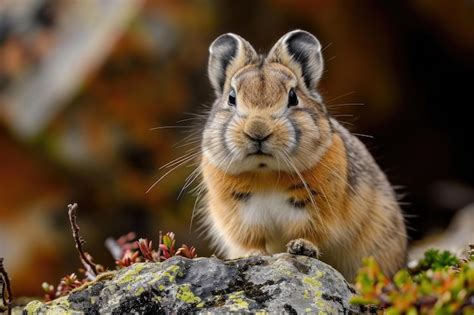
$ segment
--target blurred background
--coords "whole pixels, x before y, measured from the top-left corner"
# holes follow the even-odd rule
[[[203,105],[213,103],[213,94],[206,75],[208,45],[223,32],[235,32],[249,40],[259,52],[265,52],[287,31],[300,27],[315,34],[323,44],[326,67],[320,90],[333,112],[352,132],[372,136],[361,136],[393,184],[400,187],[412,242],[442,233],[461,211],[463,216],[457,220],[473,240],[473,209],[466,206],[474,201],[472,122],[474,59],[474,1],[331,1],[327,0],[223,1],[160,0],[154,1],[122,0],[0,0],[0,256],[5,257],[16,295],[39,295],[43,280],[54,284],[65,274],[75,271],[80,265],[69,229],[66,204],[79,202],[79,221],[87,249],[97,262],[113,267],[113,260],[103,245],[107,237],[116,237],[135,230],[139,236],[157,240],[158,230],[175,231],[179,243],[193,243],[201,256],[212,254],[205,241],[189,228],[195,197],[187,193],[177,201],[181,187],[193,168],[183,166],[171,173],[147,194],[147,189],[166,172],[160,166],[182,155],[189,147],[174,145],[187,135],[183,128],[151,130],[155,126],[176,125],[189,126],[194,113],[203,112]]]

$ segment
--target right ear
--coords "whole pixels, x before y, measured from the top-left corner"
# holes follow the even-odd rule
[[[210,45],[209,49],[210,57],[209,55],[208,72],[209,78],[217,96],[220,96],[225,88],[228,78],[230,78],[240,69],[246,65],[257,62],[258,56],[254,49],[246,40],[235,34],[231,33],[227,33],[220,36]]]
[[[272,48],[267,57],[267,61],[280,63],[292,70],[309,91],[313,91],[316,87],[321,77],[323,70],[323,60],[321,52],[321,45],[315,36],[305,31],[300,30],[296,30],[288,33],[281,38]]]

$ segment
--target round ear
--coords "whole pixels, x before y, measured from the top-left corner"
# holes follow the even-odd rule
[[[245,40],[236,34],[228,33],[220,36],[210,45],[209,49],[210,57],[209,55],[208,72],[209,78],[217,96],[220,96],[225,88],[228,80],[240,69],[246,65],[257,62],[258,57],[253,47]]]
[[[321,45],[315,36],[303,30],[295,30],[284,35],[272,48],[267,57],[267,61],[280,63],[292,70],[299,79],[305,85],[307,89],[311,91],[315,89],[322,75],[323,69],[323,60],[321,52]]]

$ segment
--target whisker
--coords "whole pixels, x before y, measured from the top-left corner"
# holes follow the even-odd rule
[[[189,135],[183,138],[174,144],[173,147],[179,147],[178,145],[182,146],[186,146],[187,142],[191,140],[201,139],[201,133],[199,132],[196,133],[192,132]]]
[[[347,125],[353,127],[354,125],[354,124],[349,122],[338,120],[339,123]]]
[[[177,197],[177,200],[179,200],[185,190],[199,177],[201,170],[199,165],[197,166],[193,172],[190,173],[186,179],[184,184],[179,193]]]
[[[328,43],[324,48],[321,49],[322,53],[323,52],[328,48],[331,46],[332,46],[333,42]]]
[[[159,170],[166,168],[167,168],[171,167],[177,163],[179,163],[184,160],[197,155],[201,152],[196,152],[194,153],[187,153],[182,156],[175,159],[167,163],[160,167],[159,166]]]
[[[321,158],[317,163],[319,164],[328,170],[333,175],[337,177],[342,181],[347,183],[348,186],[357,197],[356,191],[349,182],[342,177],[340,175],[337,171],[328,166],[323,162],[322,163]],[[308,153],[308,154],[312,153],[312,151],[305,147],[301,146],[300,149]],[[333,149],[330,147],[326,149],[330,151]]]
[[[338,99],[343,98],[343,97],[351,95],[355,93],[355,91],[351,91],[351,92],[346,93],[331,99],[326,101],[326,103],[328,103],[332,101],[334,101]]]
[[[362,103],[343,103],[341,104],[328,104],[325,106],[329,109],[341,107],[356,106],[363,106],[366,104]]]
[[[190,126],[182,126],[176,125],[174,126],[161,126],[155,127],[148,129],[151,131],[155,130],[168,129],[186,129],[193,128]]]
[[[201,195],[205,188],[203,187],[198,193],[195,200],[191,216],[189,228],[189,232],[187,233],[191,233],[192,232],[192,228],[194,217],[195,211],[199,202],[200,198]]]
[[[352,114],[333,114],[330,116],[335,117],[354,117],[354,115]]]
[[[316,209],[317,207],[315,201],[311,193],[310,189],[308,185],[299,171],[294,165],[292,162],[291,164],[291,160],[288,154],[284,151],[282,151],[283,153],[286,157],[288,162],[289,162],[289,166],[291,166],[300,179],[305,188],[308,194],[308,196],[312,204]]]
[[[375,136],[365,134],[357,133],[351,133],[351,134],[356,136],[365,137],[373,139],[374,137]]]
[[[182,162],[178,164],[172,168],[163,175],[156,181],[150,186],[146,192],[147,195],[159,182],[169,174],[175,170],[179,167],[183,165],[193,159],[193,157],[188,157],[190,158],[186,159]]]

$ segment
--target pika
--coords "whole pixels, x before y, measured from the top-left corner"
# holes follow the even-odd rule
[[[306,31],[295,30],[281,37],[266,56],[258,55],[248,41],[233,33],[221,35],[209,47],[208,74],[216,97],[202,133],[200,167],[206,192],[201,215],[205,228],[218,253],[229,259],[258,254],[270,254],[286,251],[290,253],[316,257],[340,271],[349,281],[353,281],[364,257],[373,256],[387,275],[392,275],[406,263],[407,236],[403,215],[391,185],[362,142],[353,135],[328,113],[321,96],[316,89],[323,72],[323,60],[320,44],[316,37]]]

